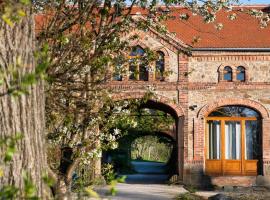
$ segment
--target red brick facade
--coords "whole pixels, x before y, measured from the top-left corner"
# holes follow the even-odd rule
[[[176,139],[178,146],[178,163],[179,176],[185,183],[200,184],[210,178],[213,184],[222,185],[252,185],[256,183],[254,177],[208,177],[204,175],[205,161],[205,119],[211,111],[221,106],[232,105],[239,105],[249,107],[259,112],[262,118],[262,132],[263,142],[262,146],[263,154],[263,174],[265,177],[270,176],[270,120],[269,116],[270,108],[270,51],[258,52],[254,50],[244,51],[236,50],[226,51],[216,50],[200,51],[198,50],[189,52],[183,49],[182,43],[176,46],[177,40],[173,41],[161,37],[156,33],[149,31],[144,33],[133,31],[140,34],[140,40],[133,44],[143,47],[148,47],[153,50],[161,50],[165,55],[165,68],[174,72],[163,81],[155,80],[153,72],[149,72],[149,81],[129,81],[127,75],[120,81],[112,81],[107,85],[116,93],[112,96],[115,100],[132,99],[142,98],[146,90],[145,88],[150,86],[154,88],[157,94],[157,98],[151,100],[161,105],[166,105],[169,109],[173,110],[177,118],[176,127]],[[221,72],[222,67],[229,65],[233,68],[233,79],[231,82],[221,81],[219,77],[224,75]],[[243,66],[246,72],[245,81],[241,82],[236,80],[236,66]]]

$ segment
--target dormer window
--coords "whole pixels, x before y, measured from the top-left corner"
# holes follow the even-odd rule
[[[224,67],[223,75],[223,79],[224,81],[228,81],[228,82],[232,81],[232,68],[229,66],[225,66],[227,67]]]
[[[237,73],[236,77],[238,81],[244,82],[246,79],[245,75],[246,77],[245,68],[242,66],[238,66],[237,69]]]

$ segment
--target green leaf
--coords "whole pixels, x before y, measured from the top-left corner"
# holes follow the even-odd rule
[[[87,187],[84,189],[87,195],[93,198],[95,198],[100,199],[100,198],[97,192],[95,192],[91,187]]]
[[[24,187],[25,185],[24,190],[24,194],[26,199],[30,199],[35,200],[33,199],[38,199],[38,197],[36,195],[37,191],[35,186],[29,174],[27,173],[23,173]]]
[[[30,4],[30,0],[20,0],[20,3],[25,4],[23,5],[27,5]]]
[[[10,18],[9,16],[8,18],[8,16],[4,14],[3,16],[2,14],[2,18],[5,23],[11,27],[15,26],[14,25],[14,24]]]
[[[22,79],[22,84],[24,84],[26,86],[30,86],[32,84],[36,83],[37,79],[35,74],[29,73],[31,74],[26,74]]]
[[[4,158],[4,162],[6,163],[11,161],[15,152],[15,147],[13,146],[9,146],[6,151]]]
[[[55,185],[55,181],[46,174],[45,176],[44,174],[42,178],[44,182],[47,186],[51,187]]]
[[[14,186],[9,185],[7,186],[3,186],[0,190],[0,199],[8,199],[12,200],[17,198],[17,196],[19,189]]]
[[[125,183],[125,181],[127,177],[128,176],[122,176],[120,177],[116,180],[120,183]]]
[[[18,15],[21,17],[25,17],[26,15],[26,13],[22,10],[21,9],[17,11]]]
[[[3,177],[4,173],[3,169],[1,167],[0,169],[0,178]]]

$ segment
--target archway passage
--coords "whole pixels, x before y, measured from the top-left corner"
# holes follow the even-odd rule
[[[113,161],[115,169],[117,170],[119,174],[127,176],[126,183],[164,183],[168,180],[171,175],[175,173],[176,167],[176,146],[175,141],[171,138],[161,134],[147,133],[130,132],[127,136],[122,138],[119,142],[119,148],[113,152]]]
[[[206,174],[211,175],[256,175],[261,174],[262,168],[262,140],[261,115],[253,109],[248,107],[236,105],[232,105],[228,106],[223,106],[217,108],[210,113],[206,119],[206,167]]]
[[[116,172],[121,175],[127,175],[126,181],[129,183],[163,183],[167,181],[171,175],[177,173],[177,163],[178,159],[177,152],[177,144],[175,140],[176,124],[176,119],[169,114],[162,111],[153,108],[151,103],[146,103],[140,107],[140,109],[133,118],[137,123],[136,127],[128,129],[124,135],[118,141],[119,145],[117,149],[106,152],[106,162],[112,163]],[[151,109],[145,108],[149,106]]]

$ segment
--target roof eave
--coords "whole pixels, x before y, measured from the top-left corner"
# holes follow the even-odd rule
[[[234,52],[270,52],[270,48],[216,48],[209,47],[205,48],[191,48],[191,51],[217,51]]]

